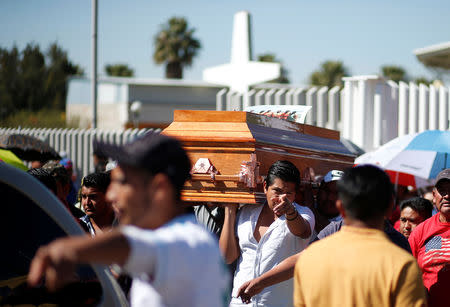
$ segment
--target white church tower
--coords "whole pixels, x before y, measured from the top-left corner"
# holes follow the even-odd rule
[[[243,94],[248,92],[250,85],[261,83],[279,78],[282,70],[280,63],[272,63],[252,61],[251,37],[250,14],[245,11],[240,11],[235,14],[234,18],[232,42],[231,55],[231,63],[208,68],[203,71],[203,80],[209,82],[229,86],[231,91],[239,92]]]

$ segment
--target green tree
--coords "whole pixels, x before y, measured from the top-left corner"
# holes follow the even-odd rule
[[[425,77],[421,76],[423,77],[418,77],[414,79],[414,82],[417,84],[423,84],[428,86],[434,82],[430,80]]]
[[[8,114],[12,114],[17,106],[21,91],[19,83],[20,77],[19,70],[20,56],[20,52],[15,45],[9,52],[7,49],[0,48],[0,119],[5,118]]]
[[[69,76],[74,75],[82,75],[83,72],[78,65],[74,65],[68,58],[67,53],[60,48],[56,43],[51,44],[44,55],[37,44],[30,43],[20,52],[15,46],[10,50],[0,48],[0,121],[11,116],[20,111],[25,111],[34,112],[44,109],[54,109],[62,111],[65,109],[65,104],[67,89],[66,81]]]
[[[108,76],[121,77],[133,77],[134,75],[134,70],[129,67],[125,64],[122,64],[118,63],[120,64],[107,64],[105,67],[105,71]]]
[[[329,60],[321,63],[320,69],[315,71],[310,75],[309,80],[310,84],[314,86],[326,86],[329,88],[336,86],[343,86],[342,78],[348,75],[348,71],[341,61],[335,61]]]
[[[257,60],[261,62],[278,63],[281,65],[281,72],[280,77],[274,80],[268,82],[273,83],[286,83],[284,84],[290,83],[290,81],[288,77],[288,71],[283,65],[281,61],[277,59],[275,55],[271,53],[266,53],[257,56]]]
[[[162,25],[162,30],[155,36],[155,50],[153,56],[154,61],[158,64],[165,64],[166,68],[165,72],[166,78],[174,78],[181,79],[183,75],[183,68],[191,65],[194,57],[198,54],[198,52],[201,47],[200,41],[193,36],[195,29],[188,29],[188,24],[185,18],[171,17],[167,24]]]
[[[402,67],[393,65],[386,65],[381,67],[381,69],[383,77],[396,82],[403,81],[407,81],[406,74],[405,70]]]
[[[44,56],[40,50],[39,46],[32,44],[28,44],[22,52],[22,58],[18,68],[22,78],[19,79],[21,91],[17,99],[17,103],[20,109],[25,109],[31,111],[35,111],[46,106],[44,83],[46,78],[46,69]]]
[[[80,76],[84,74],[84,72],[79,66],[72,63],[69,60],[66,52],[55,43],[52,43],[47,50],[46,54],[48,59],[46,83],[45,84],[45,89],[48,103],[48,107],[60,110],[64,110],[65,106],[67,91],[67,78],[70,76]]]

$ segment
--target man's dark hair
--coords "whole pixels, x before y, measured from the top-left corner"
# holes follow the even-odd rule
[[[271,186],[274,182],[276,178],[278,178],[286,182],[291,182],[295,183],[297,189],[300,184],[300,172],[294,164],[288,161],[284,160],[279,160],[272,164],[269,169],[266,179],[265,179],[267,186]]]
[[[400,207],[401,211],[405,208],[409,207],[410,208],[418,213],[422,218],[427,219],[431,217],[432,215],[432,211],[433,207],[432,203],[428,200],[424,198],[420,197],[415,197],[403,201],[401,202]]]
[[[110,183],[110,177],[109,173],[103,172],[101,173],[92,173],[87,175],[82,179],[82,183],[81,185],[88,188],[95,188],[99,190],[105,194]]]
[[[46,170],[55,178],[56,182],[59,182],[64,185],[69,184],[70,184],[70,179],[71,181],[69,174],[63,165],[59,164],[59,162],[57,161],[50,161],[45,164],[44,164],[42,168]]]
[[[388,176],[384,171],[377,167],[372,165],[363,165],[352,168],[346,170],[341,180],[338,181],[337,185],[339,197],[342,201],[345,212],[351,218],[365,222],[380,218],[384,216],[390,205],[393,198],[393,188]]]
[[[56,195],[57,190],[55,178],[50,174],[50,172],[42,168],[32,168],[27,171],[27,173],[31,175],[37,179]]]

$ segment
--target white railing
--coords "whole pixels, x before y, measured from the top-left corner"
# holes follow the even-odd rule
[[[120,145],[128,143],[137,137],[151,131],[160,133],[160,129],[130,129],[118,131],[109,131],[94,129],[57,129],[35,128],[28,128],[24,129],[18,128],[0,128],[0,134],[9,133],[17,133],[29,135],[36,137],[46,142],[59,153],[65,152],[68,158],[73,161],[73,167],[79,179],[93,171],[94,167],[93,162],[93,140],[97,139],[102,141]]]
[[[268,105],[307,105],[313,107],[306,118],[306,123],[312,125],[340,131],[342,137],[351,141],[366,151],[372,150],[398,136],[435,129],[444,130],[449,130],[450,108],[449,89],[444,86],[438,87],[412,83],[387,81],[381,77],[368,75],[370,76],[357,76],[344,78],[344,88],[334,87],[330,89],[326,87],[294,88],[276,88],[252,89],[246,95],[222,89],[217,95],[216,104],[216,110],[244,110],[247,106]]]
[[[242,94],[224,89],[217,94],[216,105],[216,110],[242,110],[249,106],[270,105],[307,105],[313,107],[304,121],[309,124],[336,130],[340,130],[340,120],[341,98],[342,92],[339,87],[334,87],[330,90],[326,87],[321,88],[315,87],[309,88],[286,88],[252,89],[246,94]]]

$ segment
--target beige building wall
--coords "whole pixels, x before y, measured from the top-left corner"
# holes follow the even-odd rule
[[[127,104],[122,103],[120,104],[99,104],[97,112],[98,116],[98,125],[97,125],[99,129],[123,129],[127,123],[128,117],[128,108]],[[81,104],[78,105],[74,104],[67,107],[67,119],[76,121],[79,120],[79,124],[80,128],[85,129],[92,127],[93,114],[91,105]]]

